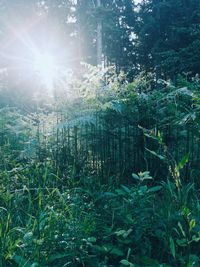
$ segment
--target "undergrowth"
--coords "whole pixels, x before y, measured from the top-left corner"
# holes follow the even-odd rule
[[[82,266],[89,267],[145,266],[151,267],[184,266],[188,267],[200,266],[200,229],[199,174],[199,83],[197,79],[186,81],[180,76],[176,87],[169,82],[161,81],[156,85],[153,77],[139,76],[133,83],[128,84],[124,77],[92,70],[85,80],[75,84],[76,96],[72,99],[65,98],[64,92],[60,92],[55,102],[47,107],[43,105],[30,114],[16,107],[5,107],[0,110],[0,225],[0,266],[39,267],[63,266],[76,267]]]

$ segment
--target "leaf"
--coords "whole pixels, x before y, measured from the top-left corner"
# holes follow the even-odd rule
[[[133,173],[132,172],[132,177],[137,180],[140,180],[140,178],[137,174]]]
[[[163,144],[162,136],[161,135],[160,131],[158,131],[157,135],[159,144]]]
[[[178,245],[182,247],[188,246],[187,245],[187,241],[184,237],[183,239],[176,239],[177,246]]]
[[[187,153],[181,160],[178,164],[177,168],[178,166],[178,170],[182,169],[188,161],[189,159],[189,153]]]
[[[90,237],[86,240],[89,242],[94,243],[96,242],[96,238],[94,237]]]
[[[63,253],[56,253],[54,254],[49,257],[49,261],[48,262],[50,263],[58,259],[59,259],[69,256],[69,254]]]
[[[93,248],[94,249],[99,252],[102,253],[106,253],[107,251],[104,246],[94,245]]]
[[[129,234],[134,230],[130,229],[129,230],[125,231],[127,230],[120,230],[115,232],[116,235],[118,236],[122,236],[123,238],[127,238]]]
[[[172,237],[170,237],[170,249],[171,253],[175,259],[175,253],[176,255],[175,249],[175,245],[174,241]]]
[[[129,234],[134,230],[130,229],[128,230],[123,234],[123,238],[127,238]]]
[[[125,260],[122,260],[119,262],[125,266],[130,266],[130,265],[129,261]]]
[[[182,211],[182,215],[188,218],[191,213],[188,207],[184,207]]]
[[[143,134],[147,137],[155,140],[158,141],[158,138],[155,136],[151,135],[147,133],[145,133]]]
[[[118,195],[120,195],[125,196],[126,194],[123,190],[119,189],[117,189],[115,190]]]
[[[16,263],[20,265],[18,266],[22,266],[31,267],[31,263],[28,262],[30,261],[21,256],[15,254],[12,258],[12,260]]]
[[[123,185],[121,185],[122,189],[127,193],[130,194],[131,192],[131,190],[127,187]]]
[[[157,157],[162,160],[166,159],[164,158],[166,157],[161,156],[163,155],[158,154],[154,151],[150,150],[146,148],[145,149],[153,155]]]
[[[131,252],[131,248],[128,248],[127,257],[127,261],[129,259]]]
[[[192,235],[192,240],[189,242],[199,242],[200,241],[200,237],[198,237],[194,235],[193,237]]]
[[[147,191],[150,192],[156,192],[161,190],[162,188],[162,186],[155,186],[151,188]]]
[[[127,260],[124,259],[120,261],[121,264],[125,266],[134,267],[135,265]]]
[[[114,233],[118,236],[122,236],[127,232],[124,230],[118,230],[120,231],[117,231]]]
[[[138,192],[142,194],[146,193],[148,188],[147,188],[146,184],[145,186],[140,186]]]
[[[29,267],[40,267],[39,263],[35,262]]]
[[[146,266],[151,267],[149,266],[153,267],[158,266],[159,262],[157,260],[150,258],[146,256],[144,256],[140,258],[141,262],[143,265],[141,266],[145,266],[146,267]]]
[[[154,179],[150,176],[150,172],[148,171],[144,171],[146,172],[139,172],[138,175],[141,181],[147,180],[151,180]]]
[[[189,228],[190,232],[196,225],[196,223],[195,219],[191,219],[193,220],[190,220],[189,224]]]
[[[24,235],[23,239],[26,241],[32,239],[33,235],[33,232],[28,232]]]
[[[178,226],[180,229],[183,236],[186,237],[185,231],[184,231],[182,226],[180,222],[178,222]]]
[[[118,101],[115,100],[115,101],[110,102],[110,109],[111,109],[118,113],[122,113],[123,108],[122,104]]]
[[[110,252],[112,254],[118,256],[124,256],[124,252],[121,250],[117,248],[113,248]]]
[[[190,255],[189,256],[189,262],[187,266],[188,267],[200,266],[199,265],[199,257],[196,255],[192,254]]]

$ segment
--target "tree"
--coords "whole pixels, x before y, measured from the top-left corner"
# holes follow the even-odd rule
[[[198,63],[200,59],[197,52],[200,40],[199,28],[200,22],[200,15],[199,10],[200,6],[200,2],[195,0],[191,1],[178,0],[176,1],[169,0],[165,1],[161,0],[148,0],[141,3],[139,11],[137,15],[137,23],[135,28],[135,32],[137,37],[136,42],[136,47],[138,62],[141,70],[147,71],[156,71],[158,76],[163,75],[171,78],[178,73],[189,72],[190,70],[194,74],[200,71]]]
[[[123,70],[126,72],[133,74],[136,68],[135,63],[135,56],[133,38],[133,29],[135,17],[134,14],[134,4],[132,0],[125,1],[125,0],[110,1],[106,0],[96,1],[88,1],[78,0],[76,7],[76,14],[79,36],[79,43],[81,43],[82,58],[87,62],[99,65],[104,61],[104,65],[115,65],[117,70]]]
[[[104,0],[103,3],[104,12],[103,15],[103,52],[109,65],[110,64],[115,64],[117,71],[123,70],[131,75],[133,75],[135,71],[136,67],[134,46],[133,39],[133,29],[135,21],[134,3],[130,0],[126,1],[122,0],[114,1],[110,1]]]
[[[102,22],[100,18],[99,18],[97,22],[97,65],[101,66],[102,64]],[[101,8],[101,0],[97,0],[97,7],[100,8]]]

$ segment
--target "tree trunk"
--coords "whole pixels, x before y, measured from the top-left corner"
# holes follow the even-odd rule
[[[101,17],[99,17],[97,23],[97,65],[101,67],[102,67],[102,22]],[[101,0],[97,0],[97,8],[100,8],[101,6]]]

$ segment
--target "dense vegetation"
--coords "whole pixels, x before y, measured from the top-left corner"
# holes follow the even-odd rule
[[[187,1],[179,0],[153,0],[143,1],[137,5],[132,0],[100,1],[26,1],[22,0],[15,3],[8,1],[0,1],[0,10],[2,21],[0,35],[1,40],[0,71],[0,266],[39,267],[63,266],[76,267],[140,267],[196,267],[200,266],[200,163],[200,84],[199,71],[200,63],[199,52],[200,2],[196,0]],[[35,42],[37,33],[45,39],[50,36],[60,42],[60,31],[63,35],[63,46],[69,39],[68,50],[61,53],[54,47],[54,52],[67,60],[74,56],[70,71],[63,71],[65,63],[61,62],[62,72],[55,82],[51,95],[40,72],[35,75],[28,61],[20,58],[24,52],[26,57],[28,52],[25,48],[30,41],[30,31]],[[98,58],[99,44],[102,49],[102,62],[105,68],[92,66],[86,63],[97,64]],[[34,16],[34,23],[23,29],[23,39],[20,31],[21,27],[29,21],[30,17]],[[13,19],[13,25],[7,23],[9,17],[17,11],[17,15]],[[72,50],[76,48],[78,52],[76,56]],[[41,45],[45,45],[45,41],[40,39]],[[82,60],[88,62],[80,64]]]

